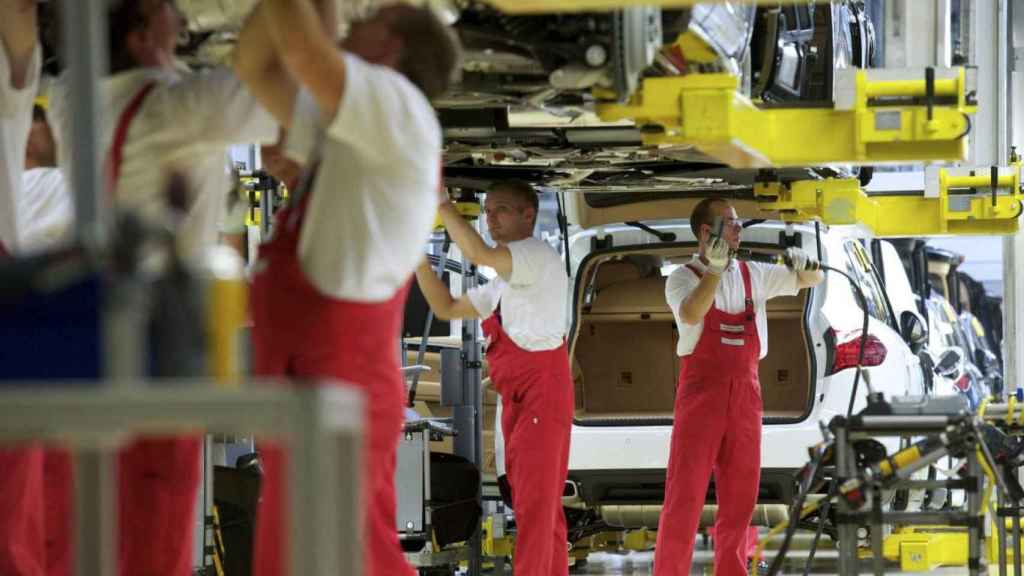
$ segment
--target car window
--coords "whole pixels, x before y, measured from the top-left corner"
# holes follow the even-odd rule
[[[874,318],[895,328],[895,322],[888,303],[885,293],[880,284],[867,252],[857,240],[847,240],[844,244],[847,255],[847,272],[859,285],[863,293],[867,307],[867,312]]]

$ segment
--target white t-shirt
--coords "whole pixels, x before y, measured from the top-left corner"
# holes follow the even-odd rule
[[[799,290],[796,274],[786,267],[750,262],[749,267],[755,312],[755,319],[760,345],[760,358],[765,358],[768,349],[767,334],[766,301],[774,297],[796,295]],[[703,320],[694,326],[683,323],[679,313],[681,304],[699,282],[699,278],[686,266],[681,266],[670,274],[666,282],[666,300],[673,312],[679,333],[677,355],[681,357],[690,355],[695,348],[703,329]],[[726,313],[733,314],[743,312],[745,305],[742,275],[738,263],[734,260],[723,274],[715,295],[714,306]],[[695,254],[690,264],[702,272],[706,272],[706,267]]]
[[[186,175],[193,193],[182,229],[179,246],[187,258],[195,257],[218,241],[218,228],[226,208],[226,195],[231,185],[223,167],[228,145],[247,143],[271,143],[277,139],[277,124],[229,69],[221,68],[203,72],[182,74],[161,69],[143,68],[120,73],[104,79],[101,85],[101,106],[104,115],[99,144],[101,162],[106,160],[122,112],[143,87],[152,81],[157,83],[129,127],[118,185],[115,196],[121,207],[134,211],[153,222],[166,222],[167,211],[164,193],[168,174],[175,168]],[[52,88],[48,115],[58,147],[58,160],[68,182],[73,182],[70,106],[67,81],[60,79]]]
[[[555,349],[562,345],[567,331],[568,281],[563,263],[557,252],[542,240],[532,237],[507,244],[513,259],[512,273],[508,282],[498,276],[487,284],[471,290],[467,293],[468,298],[481,317],[488,318],[501,303],[502,328],[518,347],[531,351],[541,351]]]
[[[436,217],[440,172],[442,137],[436,113],[423,93],[401,74],[384,66],[373,65],[346,53],[346,84],[336,117],[326,121],[310,95],[304,91],[298,96],[286,153],[303,164],[311,163],[316,141],[320,140],[320,165],[304,219],[298,247],[302,268],[315,287],[325,294],[343,300],[370,302],[388,301],[408,281],[420,261]]]
[[[23,223],[19,231],[19,251],[25,253],[42,251],[68,241],[72,237],[74,218],[74,203],[60,170],[56,168],[35,168],[23,172],[23,190],[18,203],[18,220]]]
[[[41,66],[41,53],[38,45],[27,72],[26,85],[21,89],[15,89],[11,82],[11,67],[6,50],[0,42],[0,244],[7,253],[19,252],[20,225],[23,221],[19,216],[18,207],[22,192],[22,175],[25,164],[26,147],[32,119],[33,102],[37,90]]]

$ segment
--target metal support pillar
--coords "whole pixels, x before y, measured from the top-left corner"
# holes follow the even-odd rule
[[[482,449],[483,427],[483,415],[481,379],[482,357],[479,322],[471,320],[464,320],[461,327],[463,364],[462,377],[465,405],[455,409],[457,423],[465,426],[455,438],[455,453],[471,460],[482,473],[483,465]],[[479,521],[470,542],[469,576],[479,576],[482,572],[482,535]],[[465,294],[477,285],[475,268],[463,256],[462,265],[462,289]],[[482,485],[477,494],[477,499],[482,508]]]
[[[1020,256],[1024,255],[1024,234],[1004,238],[1004,265],[1003,269],[1004,287],[1003,299],[1004,329],[1003,354],[1004,362],[1004,379],[1008,393],[1013,393],[1018,386],[1018,382],[1023,372],[1021,363],[1024,358],[1024,337],[1021,333],[1021,329],[1024,325],[1024,272],[1020,271],[1018,264]],[[1013,8],[1011,3],[1009,18],[1011,27],[1010,39],[1013,50],[1008,55],[1012,55],[1013,68],[1007,72],[1010,78],[1010,102],[1024,97],[1024,68],[1017,65],[1024,66],[1024,7]],[[1010,120],[1004,128],[1012,128],[1009,142],[1020,151],[1024,151],[1024,113],[1011,114]]]
[[[74,483],[75,511],[74,558],[77,576],[107,576],[115,573],[118,546],[117,527],[116,449],[112,446],[99,445],[77,450],[74,459],[75,479]]]
[[[857,527],[850,523],[841,523],[838,528],[839,542],[839,573],[845,575],[858,574],[857,537]],[[835,428],[836,472],[840,482],[855,475],[855,469],[850,451],[847,429],[843,426]],[[847,514],[851,512],[850,507],[843,498],[838,498],[837,503],[838,513]]]
[[[967,494],[968,515],[970,522],[968,526],[968,571],[971,576],[978,576],[981,571],[982,559],[981,540],[983,536],[984,514],[982,499],[983,481],[983,473],[977,455],[977,450],[970,449],[967,455],[967,474],[973,484]]]
[[[890,0],[884,5],[885,17],[885,27],[881,33],[884,38],[884,60],[878,64],[888,68],[924,67],[928,66],[947,67],[951,65],[952,44],[951,25],[951,0],[935,0],[927,2],[919,2],[915,0]]]
[[[105,240],[106,195],[100,159],[100,146],[96,145],[103,121],[102,112],[99,102],[98,81],[107,74],[108,60],[106,20],[107,4],[106,0],[63,0],[62,5],[63,13],[62,44],[69,48],[63,55],[69,80],[73,149],[77,152],[72,159],[73,180],[70,184],[75,196],[76,231],[79,238],[88,242]]]
[[[273,215],[276,207],[274,206],[275,192],[273,187],[266,189],[262,187],[263,182],[261,179],[260,186],[260,226],[261,238],[265,239],[270,237],[270,229],[272,225]]]

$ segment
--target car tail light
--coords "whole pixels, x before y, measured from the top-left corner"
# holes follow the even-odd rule
[[[846,369],[856,367],[860,353],[861,341],[861,331],[859,330],[837,334],[830,328],[826,337],[827,342],[834,343],[831,358],[831,364],[826,375],[831,375]],[[875,336],[869,333],[864,342],[863,367],[872,367],[881,365],[886,357],[887,351],[883,343]]]
[[[964,373],[955,381],[955,387],[961,392],[965,393],[969,391],[971,384],[968,374]]]

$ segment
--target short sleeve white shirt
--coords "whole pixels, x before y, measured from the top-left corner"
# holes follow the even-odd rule
[[[562,260],[554,249],[542,240],[533,237],[507,244],[513,259],[512,273],[508,282],[498,276],[486,285],[470,290],[467,295],[470,301],[481,317],[489,317],[500,305],[503,329],[518,347],[531,351],[552,350],[562,345],[567,331],[568,281]]]
[[[19,251],[23,253],[39,252],[59,245],[70,240],[72,236],[74,216],[74,204],[62,174],[58,168],[35,168],[23,172],[23,189],[18,204],[18,219],[22,224],[19,231]]]
[[[101,85],[101,103],[103,118],[99,143],[101,162],[106,160],[122,112],[143,87],[150,83],[156,84],[129,127],[123,150],[123,160],[115,197],[119,205],[153,222],[163,222],[168,214],[164,193],[168,174],[177,170],[187,177],[192,195],[180,238],[180,247],[187,258],[197,256],[218,241],[218,226],[223,220],[230,183],[224,168],[224,159],[229,145],[251,143],[271,143],[277,139],[277,126],[271,115],[259,104],[230,69],[224,68],[185,74],[154,68],[143,68],[120,73],[104,79]],[[71,132],[70,104],[67,82],[61,79],[51,89],[49,118],[58,147],[58,161],[69,183],[73,183],[71,159],[74,154]]]
[[[387,67],[370,64],[350,54],[343,54],[347,68],[345,88],[336,117],[326,120],[309,94],[304,92],[298,96],[285,153],[302,163],[309,164],[316,142],[320,141],[320,165],[314,181],[299,240],[299,257],[306,276],[324,294],[345,300],[375,302],[388,300],[408,282],[421,259],[436,216],[440,171],[442,136],[436,113],[423,93],[401,74]]]
[[[766,301],[774,297],[796,295],[799,290],[796,274],[785,267],[753,262],[748,262],[751,280],[752,295],[755,311],[755,320],[760,346],[760,358],[764,358],[768,352],[767,332]],[[688,356],[694,351],[703,329],[703,321],[693,326],[683,322],[680,316],[680,305],[698,284],[700,279],[686,266],[680,266],[671,273],[666,282],[666,300],[673,312],[679,334],[676,354],[681,357]],[[726,313],[735,314],[742,312],[745,306],[744,285],[739,265],[734,260],[723,274],[715,295],[714,306]],[[706,267],[695,254],[688,264],[705,273]]]
[[[0,42],[0,244],[9,254],[19,251],[18,241],[21,234],[19,227],[23,222],[19,216],[18,204],[22,193],[22,174],[24,170],[26,146],[32,119],[33,101],[37,91],[41,65],[41,53],[38,45],[27,71],[27,80],[24,87],[17,89],[11,83],[11,67],[6,50]]]

